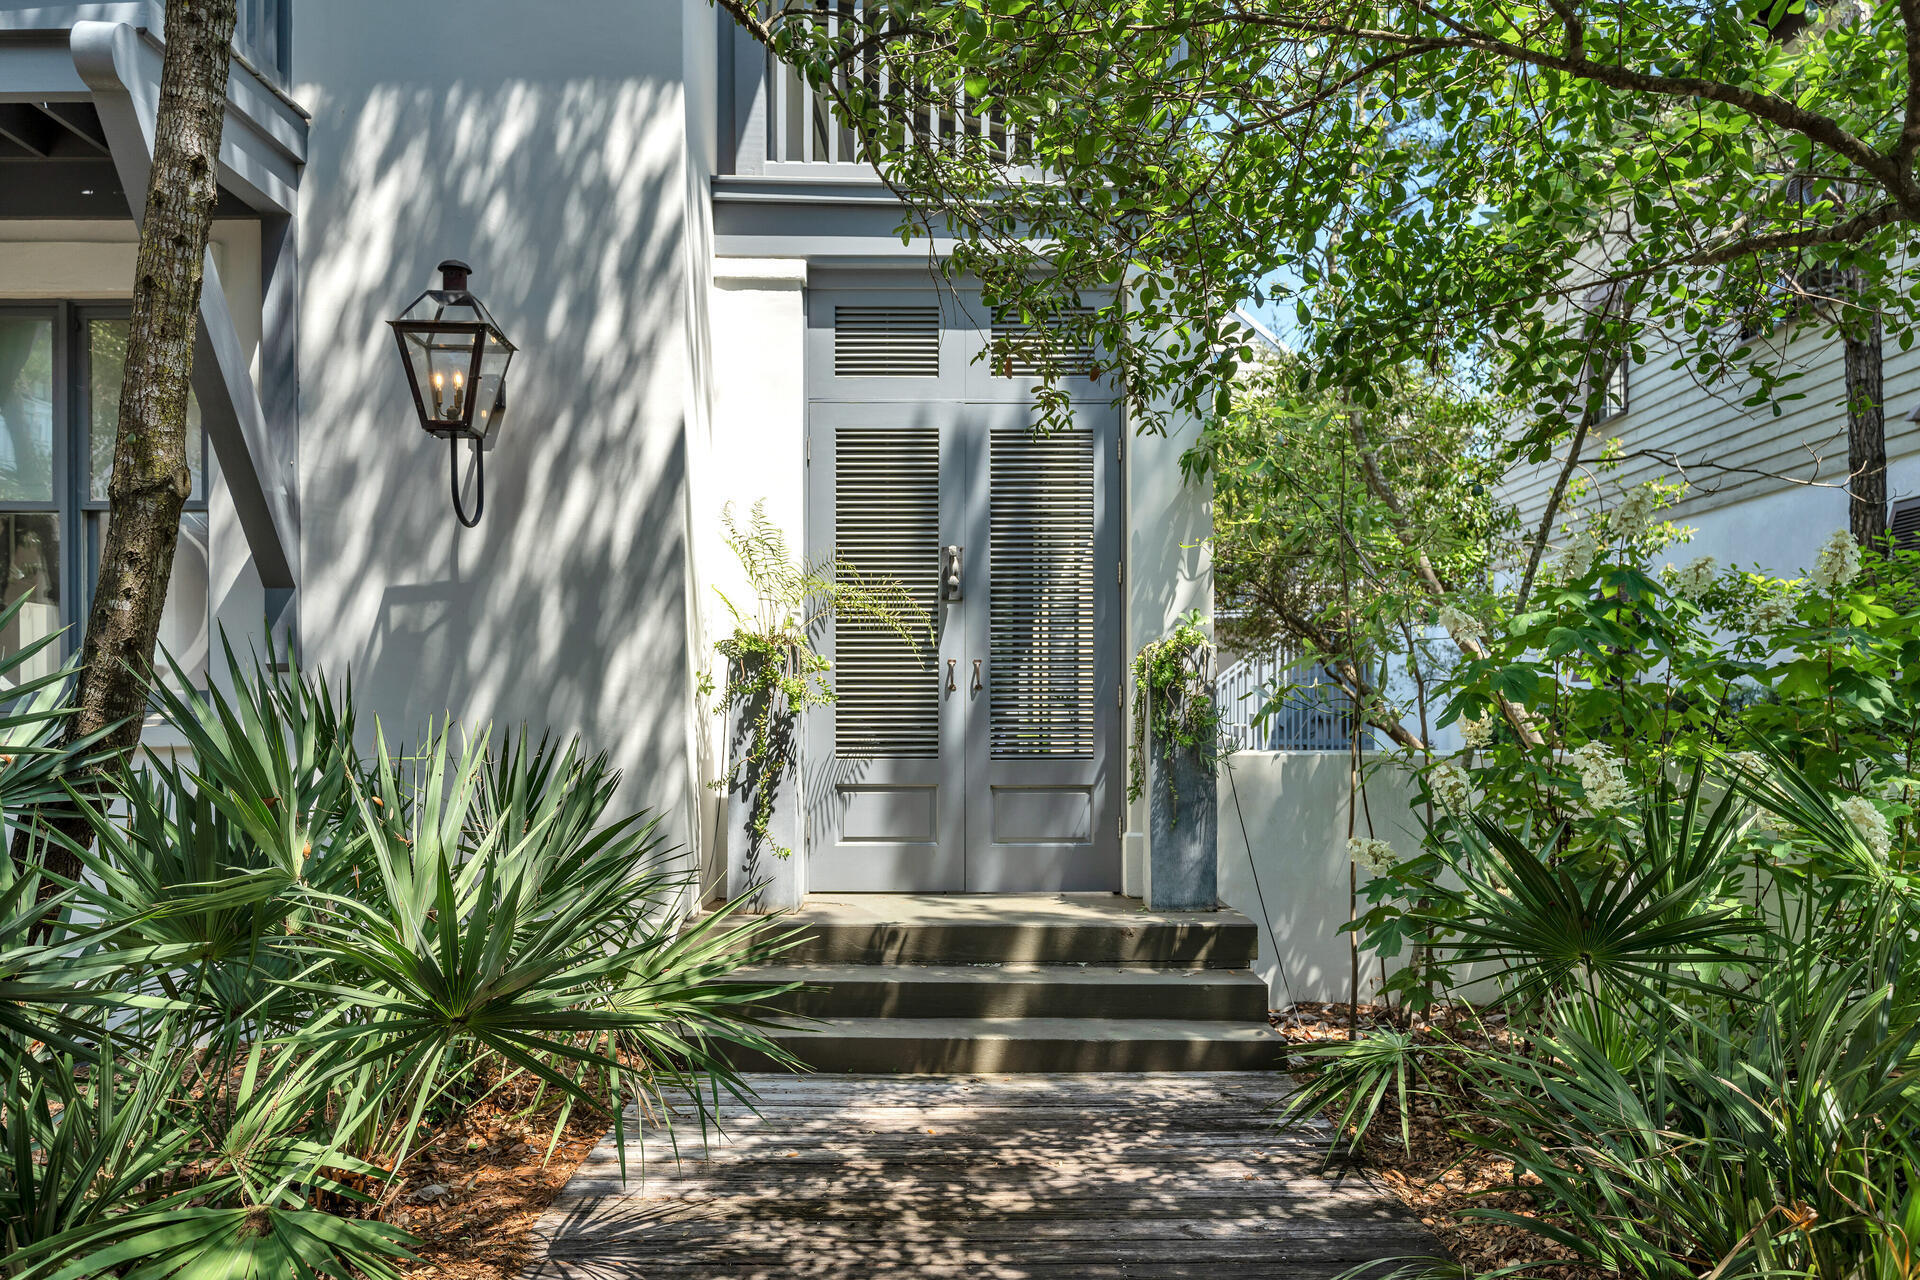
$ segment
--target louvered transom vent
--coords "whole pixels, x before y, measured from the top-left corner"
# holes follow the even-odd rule
[[[1093,754],[1095,714],[1095,583],[1094,438],[1090,432],[1064,431],[1040,438],[1018,426],[993,430],[990,443],[990,571],[991,753],[996,757],[1089,757]]]
[[[1894,504],[1889,521],[1889,531],[1896,547],[1903,550],[1920,550],[1920,499],[1908,499]]]
[[[881,428],[838,428],[835,433],[835,552],[869,581],[891,580],[904,586],[929,617],[937,616],[939,579],[939,427],[891,425]],[[834,641],[835,755],[842,758],[888,757],[935,758],[939,752],[940,697],[935,655],[924,638],[918,650],[883,622],[844,615],[836,620]]]
[[[1071,331],[1092,314],[1092,308],[1075,308],[1037,324],[1024,321],[1016,314],[996,312],[992,324],[990,357],[993,375],[1000,377],[1042,377],[1049,364],[1059,377],[1093,377],[1097,373],[1094,348],[1085,334]]]
[[[836,377],[933,378],[939,377],[940,315],[938,306],[834,306],[834,372]]]

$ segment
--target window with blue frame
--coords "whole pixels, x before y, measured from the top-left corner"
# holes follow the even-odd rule
[[[108,521],[108,495],[127,336],[126,308],[89,304],[0,304],[0,605],[26,601],[0,634],[0,649],[10,653],[48,634],[62,633],[63,642],[48,647],[19,673],[23,679],[45,674],[76,649],[96,581],[98,557]],[[183,517],[159,641],[195,685],[204,685],[209,647],[210,615],[205,446],[197,405],[190,405],[187,450],[193,484]]]

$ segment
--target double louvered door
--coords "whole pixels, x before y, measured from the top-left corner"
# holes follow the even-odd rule
[[[815,403],[810,407],[809,519],[815,556],[834,555],[866,579],[899,582],[925,608],[933,626],[915,645],[875,619],[845,616],[829,624],[820,640],[833,661],[837,700],[810,721],[808,758],[809,882],[814,890],[997,892],[1118,889],[1120,609],[1115,436],[1111,410],[1087,405],[1071,430],[1038,437],[1027,404],[1003,402],[905,401],[882,403]]]

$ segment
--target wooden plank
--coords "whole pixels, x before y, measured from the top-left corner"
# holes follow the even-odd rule
[[[1396,1202],[1362,1179],[1325,1169],[1326,1127],[1276,1130],[1267,1113],[1291,1088],[1269,1077],[1164,1075],[1033,1077],[758,1077],[758,1113],[732,1102],[719,1109],[723,1132],[702,1143],[698,1118],[680,1116],[671,1142],[660,1125],[634,1122],[624,1154],[609,1138],[591,1155],[540,1223],[548,1254],[530,1274],[546,1280],[668,1280],[874,1276],[1086,1280],[1332,1276],[1376,1259],[1437,1252],[1431,1238]]]

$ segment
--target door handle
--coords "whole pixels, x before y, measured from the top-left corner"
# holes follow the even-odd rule
[[[957,690],[956,675],[957,659],[949,658],[947,662],[947,678],[945,690],[949,694]]]
[[[942,599],[955,602],[962,600],[962,546],[955,544],[945,546],[943,553],[944,566],[942,572]]]
[[[972,660],[972,670],[973,668],[971,691],[975,693],[981,692],[983,687],[982,674],[982,660],[977,658]]]

